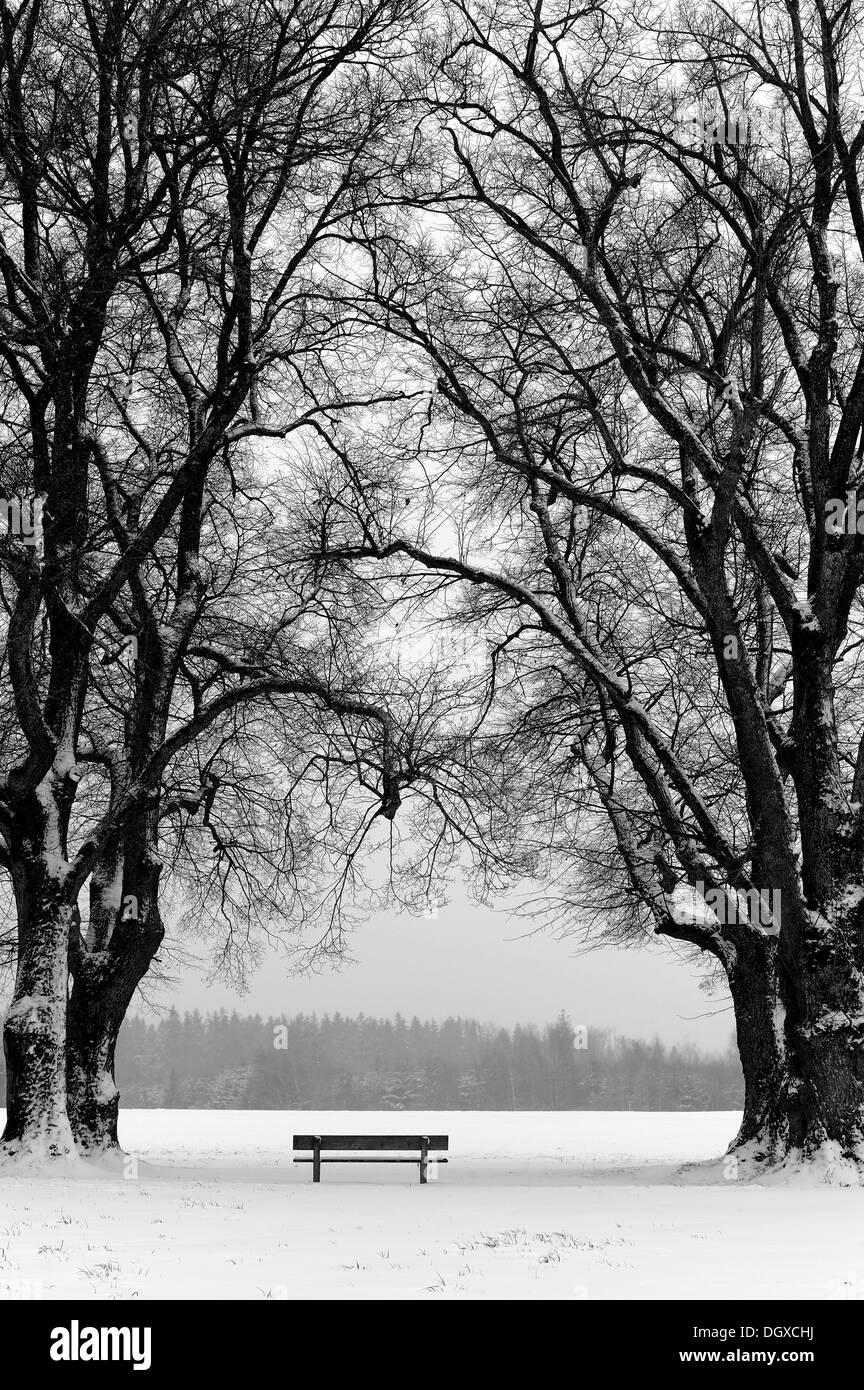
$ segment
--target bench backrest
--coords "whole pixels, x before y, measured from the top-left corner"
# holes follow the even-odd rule
[[[420,1149],[425,1138],[430,1149],[447,1151],[449,1146],[449,1135],[410,1135],[317,1135],[321,1150],[389,1150]],[[295,1135],[293,1139],[293,1150],[313,1150],[316,1142],[316,1135]]]

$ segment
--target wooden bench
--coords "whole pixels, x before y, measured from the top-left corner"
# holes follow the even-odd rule
[[[294,1157],[294,1163],[313,1163],[313,1182],[320,1182],[322,1162],[337,1163],[384,1162],[389,1163],[419,1163],[421,1183],[426,1183],[430,1151],[448,1151],[449,1135],[417,1136],[393,1135],[295,1135],[293,1139],[294,1153],[311,1151],[312,1157]],[[394,1151],[407,1151],[418,1150],[418,1157],[390,1156]],[[329,1157],[334,1152],[344,1156]],[[436,1161],[447,1163],[447,1157]]]

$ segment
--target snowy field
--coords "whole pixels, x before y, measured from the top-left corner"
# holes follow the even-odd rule
[[[681,1175],[680,1164],[717,1159],[734,1133],[738,1116],[730,1113],[504,1113],[131,1111],[122,1118],[121,1139],[137,1160],[109,1168],[80,1163],[61,1177],[5,1172],[0,1179],[0,1297],[276,1299],[316,1298],[393,1299],[863,1298],[864,1294],[864,1192],[848,1188],[793,1185],[754,1187],[723,1179],[722,1165]],[[451,1160],[435,1181],[421,1188],[416,1167],[389,1165],[325,1165],[320,1186],[311,1183],[311,1165],[293,1165],[291,1143],[293,1132],[449,1133]]]

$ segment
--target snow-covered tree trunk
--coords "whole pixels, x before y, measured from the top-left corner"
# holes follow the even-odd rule
[[[28,1151],[39,1157],[71,1154],[74,1146],[67,1112],[65,1037],[69,939],[76,908],[66,900],[61,880],[40,855],[17,867],[15,881],[18,918],[18,959],[13,997],[2,1028],[7,1075],[7,1118],[2,1140],[7,1152]]]
[[[729,1152],[755,1168],[816,1160],[824,1167],[826,1177],[858,1183],[864,1170],[864,1005],[861,975],[855,963],[860,930],[857,913],[838,912],[831,921],[814,911],[808,913],[810,926],[799,942],[793,927],[781,941],[752,939],[738,944],[736,964],[729,973],[739,1049],[745,1081],[745,1109],[740,1130]],[[783,950],[795,952],[791,962]],[[854,899],[858,889],[843,896]]]
[[[90,959],[75,979],[69,1003],[66,1033],[67,1041],[67,1079],[69,1116],[75,1140],[80,1150],[119,1148],[118,1121],[120,1095],[115,1079],[115,1051],[120,1029],[136,988],[146,973],[159,944],[142,942],[140,949],[118,957],[106,953],[102,959]]]
[[[744,1109],[741,1124],[729,1152],[734,1152],[746,1146],[764,1147],[766,1152],[774,1153],[786,1130],[785,1111],[789,1092],[782,1009],[777,996],[776,965],[776,942],[770,938],[759,939],[743,936],[736,944],[735,958],[727,973],[734,1011],[737,1044],[745,1084]]]
[[[96,873],[91,894],[91,919],[87,942],[77,941],[72,956],[73,985],[69,1003],[66,1032],[68,1109],[75,1141],[81,1151],[119,1148],[118,1119],[120,1097],[115,1078],[115,1051],[120,1029],[136,989],[165,937],[158,906],[160,864],[146,857],[132,860],[123,879],[119,856],[108,875]]]
[[[66,1059],[69,1118],[76,1143],[82,1151],[119,1148],[118,1131],[119,1094],[114,1075],[116,1043],[129,1001],[144,969],[127,989],[124,979],[116,979],[106,960],[76,978],[70,999],[67,1022],[67,1048]]]
[[[798,973],[785,987],[785,1023],[790,1080],[786,1108],[788,1116],[788,1147],[807,1157],[822,1152],[824,1159],[864,1172],[864,1004],[861,979],[853,938],[860,935],[848,922],[836,921],[832,926],[817,930],[805,941]]]

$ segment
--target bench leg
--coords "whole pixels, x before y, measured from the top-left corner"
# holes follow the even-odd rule
[[[428,1148],[428,1137],[423,1137],[421,1144],[420,1173],[420,1184],[427,1184]]]
[[[313,1182],[320,1183],[321,1169],[321,1149],[320,1138],[316,1138],[313,1147]]]

